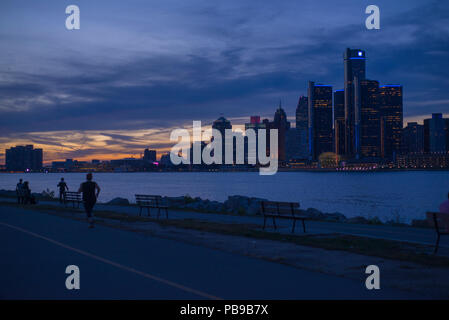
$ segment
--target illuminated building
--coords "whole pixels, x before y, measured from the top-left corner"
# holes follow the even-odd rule
[[[394,160],[396,155],[400,152],[401,146],[401,138],[403,126],[403,110],[402,89],[402,85],[387,85],[379,88],[380,100],[381,130],[381,154],[383,158],[392,159]]]
[[[334,137],[335,153],[338,155],[346,155],[345,148],[345,115],[344,94],[344,90],[338,90],[334,92],[334,106],[333,110],[334,114]]]
[[[402,153],[406,154],[411,153],[424,153],[424,126],[420,125],[416,122],[411,122],[403,129],[402,138]]]
[[[444,119],[441,113],[433,113],[431,119],[424,119],[424,151],[432,153],[435,152],[444,152],[449,151],[448,135],[449,125],[449,119]]]
[[[379,158],[381,154],[381,142],[380,117],[379,94],[379,85],[378,81],[370,80],[360,80],[355,83],[355,95],[356,117],[354,132],[355,132],[355,150],[356,158]]]
[[[352,49],[346,48],[344,55],[344,90],[345,128],[346,132],[345,137],[345,151],[348,156],[354,156],[356,152],[355,129],[355,120],[354,89],[354,79],[363,80],[365,79],[366,69],[366,62],[365,51],[358,49]]]
[[[332,152],[333,143],[332,142],[332,97],[332,86],[316,84],[309,80],[308,94],[309,120],[308,125],[309,123],[309,154],[312,160],[317,160],[320,154],[327,152]]]
[[[299,99],[298,104],[296,110],[296,128],[298,140],[299,149],[298,154],[299,154],[299,158],[306,159],[308,158],[308,98],[302,95]]]

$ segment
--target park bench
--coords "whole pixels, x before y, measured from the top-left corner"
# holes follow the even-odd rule
[[[277,228],[275,219],[287,219],[292,220],[292,233],[294,233],[297,219],[302,221],[303,230],[304,234],[306,231],[305,224],[305,220],[308,218],[300,213],[299,208],[301,204],[292,202],[283,202],[261,201],[261,210],[264,217],[264,221],[263,230],[266,226],[266,222],[267,218],[271,218],[275,229]]]
[[[166,218],[168,219],[168,206],[163,201],[161,196],[157,195],[142,195],[136,194],[135,197],[137,206],[139,207],[139,216],[141,216],[142,210],[142,209],[146,207],[148,216],[150,216],[150,209],[158,209],[157,219],[158,218],[159,218],[161,211],[161,210],[165,210],[166,214]]]
[[[435,246],[434,254],[436,254],[438,250],[439,244],[440,239],[441,235],[449,235],[449,214],[432,212],[427,212],[426,214],[427,220],[430,226],[434,227],[437,234],[437,238]]]
[[[82,198],[81,193],[77,192],[68,192],[68,191],[64,193],[64,203],[67,208],[67,203],[72,202],[73,206],[74,209],[76,203],[78,209],[81,202],[82,202]]]

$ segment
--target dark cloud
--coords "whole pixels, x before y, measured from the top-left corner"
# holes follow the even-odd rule
[[[0,40],[7,48],[0,56],[4,62],[0,70],[0,134],[18,140],[22,133],[67,130],[103,130],[111,139],[108,144],[121,144],[124,149],[144,146],[132,136],[108,134],[108,130],[161,129],[184,125],[195,119],[209,123],[221,114],[231,118],[246,117],[254,114],[271,115],[281,97],[289,117],[293,115],[298,96],[306,93],[307,80],[329,83],[339,90],[343,85],[343,52],[346,47],[360,47],[367,51],[367,76],[385,83],[401,83],[404,87],[404,110],[407,117],[428,115],[432,112],[449,113],[447,73],[449,69],[449,3],[440,1],[394,3],[379,1],[382,14],[381,31],[367,31],[364,27],[364,5],[348,1],[336,3],[311,1],[274,3],[267,1],[236,1],[213,3],[199,0],[187,3],[171,1],[164,4],[140,2],[142,12],[130,9],[126,18],[120,13],[124,5],[113,1],[107,12],[121,22],[120,26],[104,20],[87,20],[79,33],[68,33],[63,30],[48,35],[41,32],[50,28],[43,21],[41,29],[19,28],[11,18],[0,23],[11,27],[12,33],[0,33]],[[82,1],[87,16],[102,16],[100,8]],[[152,16],[146,20],[143,13],[152,11]],[[8,10],[15,10],[9,1]],[[44,143],[35,138],[34,143]]]

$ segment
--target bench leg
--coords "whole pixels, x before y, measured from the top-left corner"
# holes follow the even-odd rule
[[[147,207],[147,216],[151,216],[150,211],[150,207]]]
[[[302,220],[303,232],[306,233],[305,221],[303,218]]]
[[[293,234],[294,232],[296,223],[296,219],[293,219],[292,232]]]
[[[168,208],[165,208],[166,213],[166,217],[168,220]]]
[[[158,219],[159,219],[161,211],[161,208],[158,208],[157,220]]]
[[[264,217],[263,231],[264,229],[265,231],[266,223],[266,217]]]
[[[434,254],[438,253],[437,252],[439,247],[440,235],[439,233],[437,236],[437,238],[435,247]]]
[[[275,219],[276,218],[272,217],[273,224],[274,226],[275,231],[277,228],[276,224]]]

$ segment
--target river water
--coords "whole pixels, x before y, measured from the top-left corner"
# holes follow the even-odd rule
[[[199,196],[204,199],[223,201],[230,195],[244,195],[282,201],[299,201],[302,208],[312,207],[325,212],[340,212],[349,217],[359,215],[369,217],[377,216],[383,220],[398,219],[403,222],[409,222],[414,218],[425,218],[425,211],[436,211],[440,203],[446,199],[449,191],[449,171],[407,171],[405,172],[366,172],[362,173],[328,172],[280,172],[272,176],[261,176],[256,172],[210,172],[122,173],[94,173],[94,179],[101,187],[100,201],[105,202],[117,197],[123,197],[133,201],[135,193],[158,194],[165,196],[179,196],[188,194],[193,197]],[[33,173],[29,174],[0,174],[0,189],[13,190],[19,178],[29,181],[32,192],[40,192],[47,188],[56,191],[59,178],[64,177],[71,191],[76,190],[85,177],[83,173]]]

